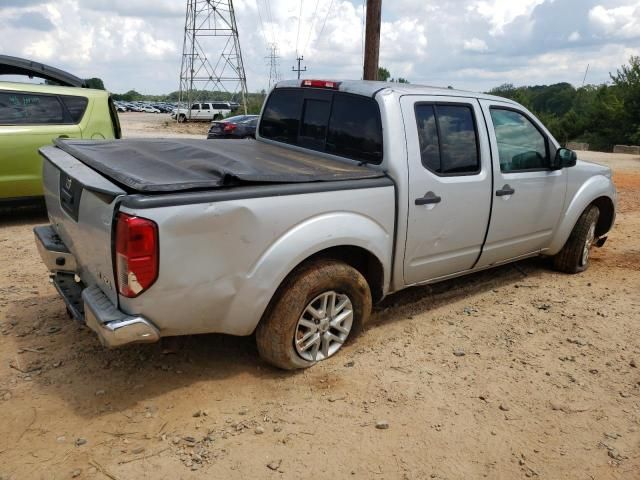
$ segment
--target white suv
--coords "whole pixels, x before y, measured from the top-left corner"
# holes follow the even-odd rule
[[[230,113],[233,110],[228,102],[208,102],[206,103],[196,103],[192,104],[190,109],[180,108],[175,109],[171,114],[171,117],[178,120],[178,122],[185,122],[189,120],[194,121],[205,121],[220,120]]]

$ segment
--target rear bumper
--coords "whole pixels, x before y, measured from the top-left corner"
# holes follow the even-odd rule
[[[37,247],[46,266],[52,273],[53,282],[58,292],[65,302],[68,310],[75,319],[85,324],[97,334],[102,344],[108,347],[113,348],[132,343],[150,343],[158,341],[160,337],[159,330],[149,321],[140,315],[129,315],[117,309],[105,294],[96,286],[85,287],[82,283],[75,281],[76,260],[73,256],[55,233],[51,226],[34,228]]]

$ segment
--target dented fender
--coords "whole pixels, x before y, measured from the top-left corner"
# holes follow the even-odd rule
[[[391,255],[394,232],[372,218],[355,212],[332,212],[309,218],[293,227],[273,242],[264,252],[248,273],[229,310],[229,319],[244,318],[252,320],[242,322],[245,329],[237,334],[246,335],[253,332],[275,292],[284,279],[299,265],[313,255],[333,247],[348,246],[359,247],[371,253],[380,261],[384,272],[383,291],[388,292],[391,267]],[[247,305],[246,298],[251,298],[252,302]]]

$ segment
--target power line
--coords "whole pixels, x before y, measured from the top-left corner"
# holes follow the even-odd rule
[[[268,44],[269,42],[266,35],[266,31],[260,10],[260,7],[258,2],[256,2],[256,6],[261,26],[261,31],[264,41]]]
[[[323,25],[318,36],[318,42],[319,42],[321,38],[325,28],[329,13],[331,12],[332,7],[334,0],[331,0],[331,2],[328,9],[324,20]]]
[[[321,0],[316,0],[316,3],[313,15],[310,29],[309,29],[307,37],[304,48],[303,48],[302,52],[303,56],[308,46],[315,23],[316,18],[319,4]]]
[[[273,43],[276,43],[276,36],[274,28],[274,24],[270,6],[269,0],[264,0],[266,7],[267,14],[271,28]]]
[[[300,27],[302,19],[303,0],[300,0],[300,5],[297,30],[296,42],[296,46],[295,51],[296,49],[296,55],[298,55],[299,37],[300,31]]]

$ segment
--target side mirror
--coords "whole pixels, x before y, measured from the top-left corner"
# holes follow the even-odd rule
[[[566,148],[559,148],[556,153],[556,155],[552,165],[552,169],[555,170],[572,167],[576,165],[577,160],[577,156],[576,152]]]

